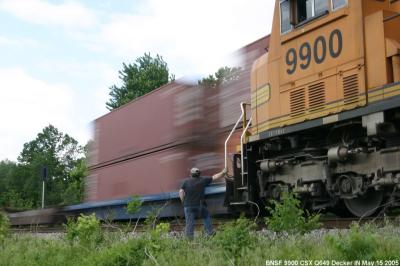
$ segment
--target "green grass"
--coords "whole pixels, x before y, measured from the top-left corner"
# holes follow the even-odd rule
[[[165,232],[157,233],[153,232],[134,237],[121,233],[110,233],[104,234],[102,241],[89,245],[78,241],[72,242],[65,237],[53,238],[43,238],[35,236],[21,235],[9,235],[0,245],[0,265],[149,265],[265,265],[266,260],[356,260],[360,259],[369,260],[400,260],[400,228],[389,224],[382,228],[370,225],[360,227],[356,225],[349,230],[337,231],[325,233],[317,231],[307,234],[277,234],[270,232],[254,232],[250,223],[239,221],[220,229],[215,237],[211,238],[196,237],[192,242],[181,238],[168,237]]]

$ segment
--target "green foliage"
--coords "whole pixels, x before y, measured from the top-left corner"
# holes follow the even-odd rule
[[[242,215],[240,218],[233,222],[223,225],[216,234],[212,241],[219,247],[225,250],[229,255],[231,257],[237,258],[240,257],[242,251],[246,248],[250,248],[255,241],[255,237],[251,231],[255,228],[255,224],[244,217]]]
[[[238,80],[240,76],[240,70],[242,69],[235,67],[229,67],[225,66],[218,69],[218,71],[214,74],[209,75],[209,76],[198,81],[198,85],[204,86],[208,88],[215,88],[223,84],[227,83],[231,81]]]
[[[13,189],[9,189],[11,190],[6,191],[1,194],[1,205],[6,206],[10,206],[14,208],[15,209],[23,210],[25,209],[29,209],[33,208],[34,204],[32,199],[26,198],[19,192],[17,192]]]
[[[119,243],[108,249],[102,250],[98,256],[93,256],[92,265],[107,266],[114,266],[137,265],[142,265],[146,258],[145,249],[147,242],[147,240],[143,238],[139,238]]]
[[[4,161],[0,161],[0,206],[6,206],[15,208],[20,209],[29,208],[33,206],[32,199],[26,198],[23,184],[21,184],[21,180],[17,177],[20,172],[19,166],[14,162],[7,160]]]
[[[157,220],[158,222],[158,217],[160,209],[158,208],[151,208],[147,214],[146,213],[146,218],[144,222],[145,226],[150,230],[152,230],[156,228]]]
[[[251,223],[245,220],[240,220],[234,228],[241,228],[239,232],[248,232],[238,239],[234,237],[226,238],[221,243],[218,234],[227,234],[222,227],[214,238],[197,238],[192,241],[188,241],[184,238],[171,237],[161,233],[163,237],[153,238],[150,232],[128,237],[123,234],[106,232],[102,243],[87,245],[77,241],[74,245],[70,245],[69,241],[57,237],[53,238],[15,234],[4,239],[4,243],[0,247],[0,265],[74,265],[183,265],[209,265],[213,266],[228,265],[265,265],[266,260],[298,260],[340,261],[367,260],[371,261],[400,260],[400,239],[398,226],[388,225],[383,228],[370,226],[353,227],[349,230],[338,230],[301,235],[297,234],[291,234],[283,237],[267,232],[254,232],[248,229],[247,223],[251,227]],[[231,249],[232,242],[242,243],[243,239],[247,239],[241,248]],[[165,232],[167,225],[159,226],[160,232]],[[242,235],[229,233],[228,235]]]
[[[0,243],[8,236],[10,224],[8,217],[4,213],[0,212]]]
[[[162,222],[158,224],[157,223],[155,230],[154,230],[157,235],[161,236],[167,234],[170,230],[170,224],[168,223]]]
[[[165,249],[165,244],[162,237],[167,236],[167,235],[170,230],[170,225],[171,224],[162,222],[162,223],[157,224],[153,230],[152,228],[149,232],[149,239],[147,247],[149,251],[158,252]]]
[[[157,224],[154,229],[150,230],[150,237],[152,243],[158,246],[160,238],[168,234],[170,230],[170,224],[166,222],[162,222],[158,224]]]
[[[88,174],[88,170],[87,163],[86,159],[83,158],[76,161],[76,165],[68,174],[69,177],[68,180],[67,188],[63,191],[62,196],[63,204],[69,205],[78,203],[83,201],[84,191],[84,179]]]
[[[41,168],[46,165],[48,167],[49,177],[45,184],[45,205],[70,204],[81,202],[83,195],[84,179],[87,174],[86,159],[85,160],[84,148],[79,145],[77,141],[68,135],[61,132],[53,126],[49,125],[42,130],[33,141],[25,143],[23,149],[18,158],[18,163],[7,161],[0,162],[0,205],[20,209],[29,209],[41,206],[41,190],[42,192]]]
[[[132,196],[132,198],[128,203],[126,209],[129,214],[133,214],[137,213],[140,209],[142,205],[143,202],[139,196]]]
[[[361,229],[358,224],[352,224],[351,228],[346,234],[339,236],[327,236],[326,239],[327,243],[336,251],[340,257],[349,261],[359,259],[363,259],[367,260],[376,259],[376,255],[375,253],[378,248],[378,236],[368,230],[368,228]]]
[[[141,96],[175,79],[173,75],[169,76],[169,70],[167,64],[159,54],[154,58],[149,54],[146,53],[142,56],[137,58],[134,64],[127,64],[123,63],[123,69],[119,73],[119,77],[122,82],[120,87],[114,85],[110,87],[110,98],[106,105],[109,110],[112,110],[125,104],[136,98]]]
[[[68,187],[71,180],[69,174],[77,165],[77,163],[83,156],[83,148],[79,145],[77,141],[68,135],[61,132],[53,126],[49,125],[43,129],[34,140],[24,144],[23,150],[18,158],[20,164],[21,172],[19,178],[23,179],[22,184],[23,190],[28,198],[32,199],[35,207],[40,206],[40,193],[41,189],[40,170],[45,164],[48,168],[49,177],[46,181],[46,192],[45,201],[46,205],[51,205],[63,203],[63,193]]]
[[[289,193],[283,193],[281,202],[276,201],[272,199],[271,203],[274,207],[267,207],[267,210],[270,212],[271,216],[266,218],[266,223],[269,229],[277,232],[300,233],[305,233],[315,229],[319,228],[320,224],[319,221],[320,215],[318,214],[311,215],[307,212],[303,212],[305,211],[300,207],[301,203],[293,194]]]
[[[89,215],[85,215],[81,214],[78,218],[76,222],[71,219],[67,221],[66,230],[66,237],[71,243],[77,240],[80,243],[86,245],[94,244],[96,245],[102,241],[103,237],[100,225],[100,221],[96,218],[95,214]]]

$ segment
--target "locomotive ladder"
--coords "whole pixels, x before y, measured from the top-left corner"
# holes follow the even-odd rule
[[[234,189],[244,192],[244,191],[248,191],[248,185],[247,156],[247,150],[244,146],[247,131],[250,125],[252,120],[251,115],[249,121],[247,121],[246,114],[246,107],[251,105],[243,102],[240,104],[241,108],[241,114],[239,118],[232,129],[225,142],[225,168],[227,168],[227,146],[230,139],[233,134],[237,128],[240,122],[242,121],[243,132],[242,132],[240,140],[241,148],[240,158],[241,178],[241,182],[240,186]],[[239,202],[236,204],[245,204],[248,202]],[[234,184],[236,183],[234,179]]]

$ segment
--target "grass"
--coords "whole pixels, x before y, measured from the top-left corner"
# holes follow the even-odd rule
[[[357,260],[400,260],[400,229],[390,224],[380,228],[372,225],[359,226],[355,225],[348,230],[327,232],[319,230],[304,234],[274,233],[270,231],[264,232],[253,232],[251,223],[241,220],[220,229],[215,237],[211,238],[196,237],[192,242],[182,238],[168,236],[163,229],[136,236],[128,235],[124,233],[108,233],[103,235],[102,240],[91,245],[77,241],[72,242],[64,236],[47,238],[25,235],[9,235],[0,245],[0,265],[145,265],[265,265],[266,260],[344,260],[348,261]]]

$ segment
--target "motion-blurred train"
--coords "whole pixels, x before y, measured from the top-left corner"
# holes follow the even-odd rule
[[[273,23],[268,52],[255,61],[251,73],[251,116],[242,118],[245,122],[242,149],[234,158],[234,177],[227,185],[227,194],[231,206],[239,209],[248,208],[251,203],[262,203],[269,199],[279,199],[283,191],[291,191],[297,194],[305,206],[315,210],[335,208],[342,203],[355,216],[368,216],[383,208],[399,205],[400,183],[400,0],[276,0]]]
[[[201,169],[203,175],[211,175],[220,171],[224,163],[224,142],[240,113],[240,102],[250,102],[250,73],[253,62],[267,51],[268,44],[268,35],[234,52],[237,71],[218,86],[203,86],[196,84],[190,84],[185,80],[177,80],[163,86],[99,118],[94,121],[94,140],[90,155],[90,174],[86,180],[86,203],[73,207],[77,212],[85,208],[87,212],[113,209],[118,220],[129,218],[124,208],[132,195],[138,195],[162,208],[161,216],[178,216],[183,215],[177,192],[183,179],[187,177],[191,168],[195,166]],[[227,209],[224,205],[225,182],[219,182],[207,188],[209,210],[214,214],[227,214]],[[241,132],[238,128],[225,148],[230,155],[236,153]],[[146,216],[146,210],[137,216]],[[170,201],[166,206],[164,201]]]

